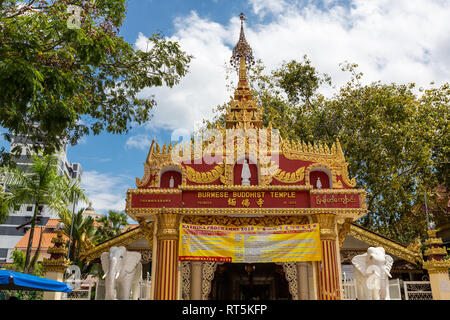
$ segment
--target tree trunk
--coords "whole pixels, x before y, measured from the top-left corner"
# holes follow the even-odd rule
[[[33,216],[31,223],[30,235],[29,238],[27,248],[25,261],[23,273],[29,273],[29,269],[28,265],[30,260],[32,245],[32,243],[34,235],[34,228],[36,223],[36,219],[38,208],[38,204],[36,201],[35,206],[35,208]]]
[[[31,271],[34,270],[34,267],[39,257],[39,253],[41,246],[42,236],[44,229],[45,228],[41,226],[40,229],[40,234],[38,246],[34,255],[31,261],[29,268]]]

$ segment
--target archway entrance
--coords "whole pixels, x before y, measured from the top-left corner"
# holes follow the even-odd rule
[[[218,265],[211,286],[210,300],[291,300],[292,296],[289,292],[289,286],[282,265],[278,265],[274,263],[254,263],[250,264],[240,263],[227,263]]]

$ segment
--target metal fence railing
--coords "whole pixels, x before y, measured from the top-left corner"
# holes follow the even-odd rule
[[[431,289],[431,285],[429,281],[404,281],[403,284],[404,286],[405,300],[433,300],[432,292]]]

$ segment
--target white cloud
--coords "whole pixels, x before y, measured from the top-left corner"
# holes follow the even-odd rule
[[[116,176],[106,173],[102,173],[95,171],[84,171],[81,180],[82,186],[86,191],[88,197],[92,203],[94,209],[98,212],[105,213],[109,210],[116,210],[123,211],[125,208],[125,199],[127,188],[132,188],[135,186],[128,185],[126,181],[130,181],[130,177],[122,176],[123,175]]]
[[[258,14],[264,16],[268,12],[276,14],[281,12],[284,11],[288,4],[286,1],[282,0],[249,0],[249,2],[252,7],[254,13],[258,15]]]
[[[450,25],[449,20],[450,8],[444,0],[419,0],[375,1],[355,0],[345,7],[340,6],[338,1],[328,0],[321,2],[314,1],[264,0],[248,0],[250,5],[259,18],[265,17],[268,12],[273,13],[272,20],[259,24],[253,21],[251,28],[246,26],[246,37],[252,47],[255,58],[263,60],[269,71],[278,67],[283,60],[300,59],[306,53],[319,72],[329,74],[338,88],[347,82],[350,76],[340,71],[339,64],[346,61],[358,63],[366,83],[379,80],[386,83],[395,82],[414,82],[421,86],[427,86],[432,80],[442,84],[450,78]],[[156,130],[161,128],[191,133],[194,123],[213,116],[212,109],[218,105],[228,101],[230,93],[226,91],[225,66],[231,55],[231,49],[238,40],[240,24],[238,17],[234,17],[225,25],[204,18],[193,12],[185,17],[178,17],[174,22],[176,32],[170,39],[179,42],[182,49],[195,56],[190,66],[190,72],[175,88],[154,88],[144,90],[143,95],[154,94],[158,102],[153,118],[147,125],[147,129]],[[135,44],[144,50],[145,38],[141,33]],[[323,3],[320,9],[314,3]]]
[[[142,150],[148,150],[151,144],[151,140],[150,136],[143,134],[138,134],[140,135],[132,136],[127,139],[126,143],[125,144],[126,148],[136,148]]]

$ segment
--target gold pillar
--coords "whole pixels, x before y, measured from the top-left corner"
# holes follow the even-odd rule
[[[180,216],[175,213],[162,212],[158,216],[157,247],[156,268],[155,285],[154,300],[177,300],[178,284],[178,248],[179,226]]]
[[[447,255],[447,251],[445,247],[439,247],[443,243],[442,239],[436,237],[437,230],[428,230],[429,238],[425,241],[425,245],[430,246],[423,254],[429,258],[423,264],[423,268],[427,270],[430,278],[430,282],[432,291],[433,300],[450,300],[450,285],[449,274],[450,260],[445,260],[445,256]]]
[[[316,264],[317,268],[316,273],[318,276],[317,282],[318,286],[318,300],[341,300],[341,276],[339,273],[339,267],[338,265],[340,260],[338,254],[337,246],[336,215],[325,213],[323,214],[317,214],[312,217],[314,222],[319,224],[320,229],[320,233],[322,256],[322,261]]]

